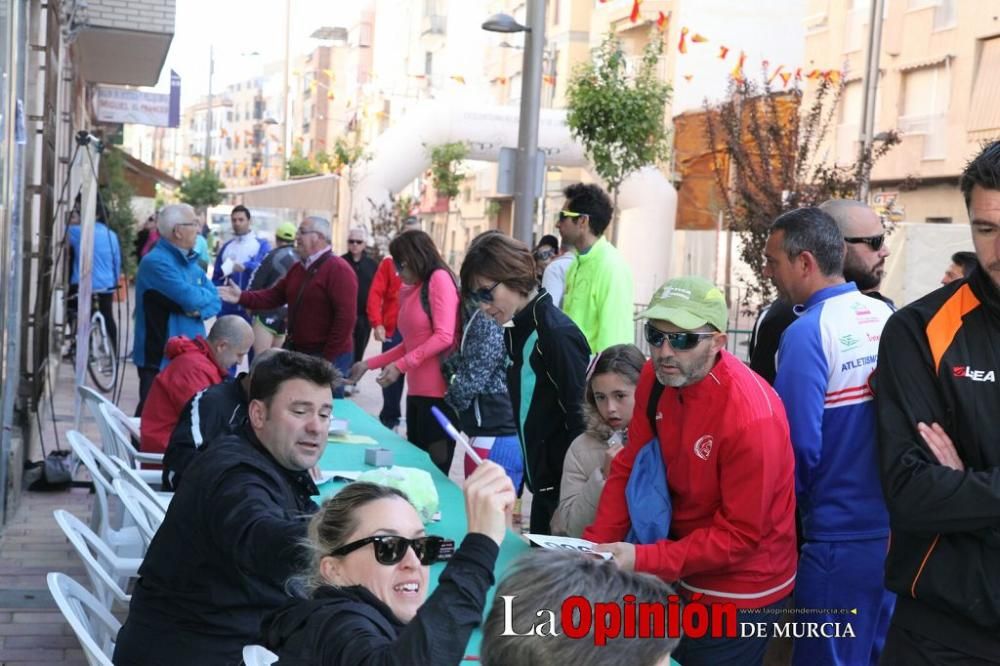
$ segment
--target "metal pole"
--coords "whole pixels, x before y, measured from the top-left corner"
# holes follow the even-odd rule
[[[289,102],[289,70],[290,66],[289,57],[291,0],[286,0],[285,7],[284,61],[283,74],[282,103],[282,120],[283,132],[281,150],[281,169],[279,180],[285,180],[287,176],[287,158],[290,139]]]
[[[89,352],[92,287],[92,268],[94,247],[95,213],[97,195],[100,152],[92,140],[80,150],[89,152],[90,159],[81,161],[83,176],[80,217],[81,231],[79,265],[79,278],[77,298],[77,332],[75,366],[75,382],[77,386],[84,386]],[[82,400],[78,392],[74,392],[74,428],[80,430]]]
[[[863,113],[860,136],[862,147],[859,155],[862,160],[868,155],[873,145],[876,95],[879,77],[880,48],[884,8],[884,0],[873,0],[871,4],[868,41],[863,87]],[[858,192],[858,200],[864,202],[868,200],[871,165],[862,163]]]
[[[214,47],[210,45],[210,60],[208,90],[208,102],[205,141],[205,171],[210,171],[211,141],[211,134],[213,123],[212,111],[213,103],[213,95],[212,88],[214,69]]]
[[[525,45],[523,57],[519,133],[515,173],[514,216],[514,237],[528,244],[532,245],[535,191],[537,178],[536,167],[542,74],[542,62],[545,43],[545,0],[527,0],[526,23],[528,30],[525,34]]]

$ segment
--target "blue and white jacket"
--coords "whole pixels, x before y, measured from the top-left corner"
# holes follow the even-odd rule
[[[879,538],[889,535],[889,522],[878,473],[875,410],[869,379],[876,368],[881,332],[892,311],[888,304],[861,294],[853,282],[820,289],[803,306],[795,306],[798,319],[785,330],[778,349],[775,388],[786,406],[794,452],[797,504],[801,512],[803,537],[809,541],[843,541]]]

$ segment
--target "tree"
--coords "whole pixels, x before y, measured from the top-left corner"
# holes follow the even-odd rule
[[[614,32],[609,32],[591,61],[578,65],[569,82],[567,93],[567,123],[574,138],[580,141],[597,174],[605,181],[614,204],[615,220],[618,220],[618,196],[621,184],[629,175],[640,168],[666,160],[669,153],[669,133],[664,120],[665,108],[672,91],[671,86],[657,77],[657,67],[663,47],[662,38],[657,32],[647,45],[634,73],[628,74],[629,63]],[[617,242],[618,224],[614,225],[612,242]]]
[[[100,166],[102,186],[99,191],[100,199],[105,211],[105,221],[110,229],[117,233],[122,251],[121,262],[123,274],[130,276],[134,274],[136,267],[134,254],[129,250],[134,246],[136,231],[135,217],[131,206],[134,190],[125,178],[123,156],[116,150],[107,150],[102,155]]]
[[[725,221],[741,240],[740,258],[751,270],[753,277],[746,285],[744,305],[770,300],[772,296],[771,282],[763,277],[764,250],[771,223],[783,212],[800,207],[817,205],[830,198],[856,198],[860,176],[901,140],[895,132],[889,132],[880,144],[865,151],[862,146],[854,163],[845,165],[829,164],[821,159],[820,150],[828,134],[844,85],[837,77],[828,75],[821,80],[813,102],[803,115],[799,109],[801,90],[778,95],[766,84],[759,86],[746,80],[730,82],[730,101],[706,110],[706,139],[712,158],[721,211]],[[789,111],[788,99],[796,102]]]
[[[462,142],[453,142],[434,146],[431,150],[431,179],[437,195],[452,199],[460,193],[461,184],[465,176],[464,172],[459,170],[460,163],[467,156],[468,152],[466,145]]]
[[[224,199],[220,191],[223,187],[223,183],[215,172],[209,169],[202,169],[192,172],[183,179],[180,188],[180,200],[198,209],[202,209],[219,204]]]
[[[286,168],[286,174],[288,178],[319,174],[319,170],[308,157],[304,156],[300,146],[296,145],[293,150],[292,154],[287,161]]]

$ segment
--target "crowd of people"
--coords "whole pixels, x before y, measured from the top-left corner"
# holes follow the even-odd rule
[[[762,665],[772,634],[734,635],[711,623],[707,637],[669,636],[597,641],[531,631],[526,621],[570,598],[695,603],[733,607],[742,623],[850,624],[849,639],[814,631],[794,638],[792,664],[1000,664],[1000,450],[985,424],[995,399],[1000,309],[1000,145],[997,141],[972,158],[961,179],[975,252],[955,254],[939,289],[901,309],[879,292],[888,254],[882,221],[862,202],[839,200],[788,211],[773,221],[764,252],[764,271],[780,296],[758,315],[747,364],[729,352],[730,305],[720,287],[696,275],[669,279],[634,318],[631,268],[603,234],[613,219],[611,201],[598,185],[570,185],[556,225],[562,239],[546,236],[533,248],[494,230],[473,239],[456,275],[414,217],[405,220],[380,263],[367,256],[365,229],[350,229],[346,255],[332,253],[330,221],[314,216],[280,232],[278,248],[252,237],[250,210],[233,209],[234,238],[219,252],[211,281],[193,252],[199,223],[188,205],[166,206],[156,220],[159,237],[138,266],[134,360],[141,380],[142,449],[165,451],[163,480],[176,494],[146,555],[116,649],[115,664],[237,663],[242,646],[259,642],[290,664],[458,664],[485,613],[480,660],[488,664],[557,663],[607,664]],[[467,435],[483,462],[464,459],[467,533],[460,546],[429,533],[405,493],[369,483],[352,483],[318,507],[313,473],[326,445],[332,401],[372,369],[383,392],[382,424],[399,425],[402,384],[406,383],[406,435],[446,475],[460,449],[430,411],[440,409]],[[530,532],[586,538],[610,559],[534,551],[508,569],[487,609],[499,552],[518,498],[526,488],[531,493]],[[429,589],[429,566],[447,560],[436,587]],[[635,345],[635,320],[640,320],[649,359]],[[249,372],[230,377],[254,347]],[[365,357],[371,334],[383,350]],[[218,316],[206,337],[204,321]]]

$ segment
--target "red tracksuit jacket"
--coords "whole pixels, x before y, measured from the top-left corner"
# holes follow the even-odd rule
[[[391,257],[387,256],[380,262],[372,282],[368,297],[366,311],[369,322],[372,328],[382,325],[385,329],[387,339],[393,336],[396,329],[400,303],[399,293],[402,285],[400,278],[397,274]]]
[[[156,376],[144,406],[141,423],[141,439],[140,448],[143,452],[164,453],[173,430],[185,405],[195,394],[209,386],[220,383],[226,378],[228,372],[217,364],[205,339],[199,335],[194,341],[180,335],[167,340],[165,355],[170,361],[169,365]]]
[[[679,389],[665,387],[657,409],[657,429],[672,502],[671,538],[654,544],[636,546],[635,568],[678,584],[687,594],[701,592],[708,601],[734,602],[738,608],[764,607],[789,595],[793,588],[797,562],[795,528],[794,461],[784,407],[774,389],[725,350],[711,372],[701,382]],[[637,453],[653,436],[645,414],[655,375],[650,361],[643,369],[635,395],[635,416],[630,423],[627,448],[615,458],[592,525],[584,531],[583,538],[602,543],[623,541],[630,526],[624,490]]]

